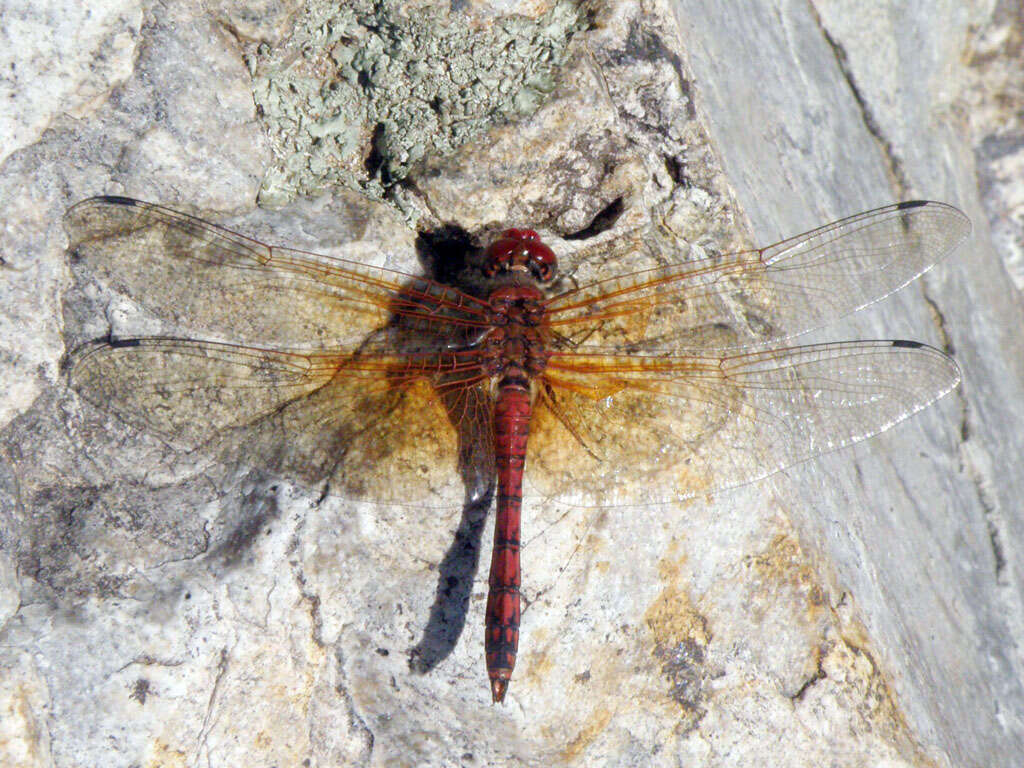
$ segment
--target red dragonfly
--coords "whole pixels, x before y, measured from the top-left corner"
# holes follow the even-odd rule
[[[258,462],[306,481],[329,479],[335,491],[371,500],[412,502],[458,482],[468,498],[484,498],[497,481],[497,509],[486,613],[485,651],[493,701],[503,700],[515,664],[520,618],[520,515],[524,484],[545,499],[580,493],[601,506],[635,500],[650,504],[742,484],[883,431],[956,387],[960,374],[953,360],[934,348],[910,341],[860,341],[779,348],[777,342],[864,307],[913,280],[969,236],[970,222],[961,211],[940,202],[907,202],[865,212],[761,249],[672,263],[571,287],[558,275],[556,254],[531,230],[507,229],[483,252],[474,275],[459,287],[374,266],[271,246],[174,210],[122,197],[96,197],[72,206],[65,218],[73,260],[166,321],[190,325],[221,341],[158,337],[95,341],[76,349],[66,361],[70,384],[88,400],[186,449],[229,445]]]

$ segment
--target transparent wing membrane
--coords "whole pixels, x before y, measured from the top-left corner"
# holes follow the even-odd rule
[[[71,208],[65,218],[74,257],[97,278],[159,315],[237,344],[189,338],[148,338],[94,342],[78,349],[65,361],[70,384],[88,400],[184,450],[203,450],[313,484],[329,480],[334,491],[362,499],[430,506],[487,500],[494,483],[493,408],[495,388],[486,337],[501,326],[488,302],[433,280],[264,244],[191,216],[139,201],[112,197],[90,199]],[[526,489],[553,498],[597,504],[667,501],[740,484],[881,432],[951,390],[960,378],[955,362],[934,348],[908,342],[856,342],[780,348],[765,346],[864,307],[911,281],[966,238],[971,228],[964,214],[945,204],[918,201],[865,212],[762,249],[651,269],[604,280],[547,298],[541,329],[551,354],[546,370],[534,379],[536,395],[526,470]]]
[[[892,205],[844,219],[761,249],[670,265],[599,281],[551,298],[547,303],[551,325],[567,347],[579,344],[622,344],[636,351],[658,350],[679,353],[731,349],[775,342],[815,329],[879,300],[912,281],[966,239],[972,229],[966,216],[954,207],[933,201]]]
[[[479,374],[446,372],[438,387],[420,369],[409,375],[405,359],[360,358],[258,349],[199,341],[157,338],[114,343],[97,342],[81,347],[66,362],[69,384],[94,404],[185,451],[204,450],[231,461],[253,465],[310,485],[329,481],[337,492],[353,497],[412,504],[440,503],[442,496],[460,503],[463,491],[458,480],[493,474],[493,456],[476,445],[472,453],[480,470],[461,466],[459,440],[470,437],[473,424],[489,424],[489,399],[469,396],[479,388]]]
[[[545,496],[560,497],[576,494],[587,503],[596,505],[673,500],[747,483],[808,459],[875,435],[923,408],[955,387],[960,377],[955,361],[932,347],[906,342],[879,341],[810,345],[722,357],[657,357],[609,355],[570,355],[553,359],[547,375],[551,393],[540,399],[527,462],[527,484]]]
[[[394,271],[263,244],[197,218],[159,206],[125,198],[103,197],[82,201],[64,215],[73,258],[85,263],[93,275],[154,313],[199,331],[246,344],[354,348],[398,314],[470,326],[481,326],[487,304],[443,284]]]

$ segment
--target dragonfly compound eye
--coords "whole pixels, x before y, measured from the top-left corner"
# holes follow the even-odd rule
[[[504,271],[521,270],[528,270],[534,278],[542,282],[547,282],[554,278],[557,267],[557,259],[553,251],[541,241],[538,234],[532,230],[511,229],[503,231],[501,236],[488,247],[483,272],[490,277]]]

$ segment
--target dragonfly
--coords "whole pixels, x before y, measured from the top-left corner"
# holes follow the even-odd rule
[[[911,282],[968,237],[971,223],[959,209],[940,202],[910,201],[860,213],[763,248],[663,262],[628,274],[599,276],[583,284],[560,276],[556,254],[532,229],[507,229],[478,254],[463,279],[446,282],[349,260],[269,245],[184,213],[134,199],[106,196],[83,200],[65,213],[71,260],[164,321],[202,329],[202,337],[101,338],[76,348],[64,361],[70,385],[88,401],[186,451],[226,446],[301,482],[329,482],[333,492],[380,502],[435,498],[454,483],[467,499],[497,499],[485,623],[485,657],[493,703],[505,699],[519,645],[521,514],[524,494],[544,500],[587,497],[596,505],[666,502],[748,483],[798,463],[878,434],[950,392],[961,380],[956,362],[939,350],[915,341],[885,340],[786,346],[785,340],[865,307]]]

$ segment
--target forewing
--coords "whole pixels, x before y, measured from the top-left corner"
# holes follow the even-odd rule
[[[64,220],[73,261],[84,264],[100,281],[125,294],[159,316],[221,338],[269,346],[353,349],[397,314],[426,318],[436,325],[477,326],[487,305],[453,288],[423,278],[343,260],[267,245],[191,216],[156,205],[121,197],[96,197],[69,208]]]
[[[547,497],[574,498],[585,504],[645,503],[670,501],[750,482],[789,466],[877,434],[949,392],[960,381],[956,362],[936,349],[910,342],[879,341],[829,344],[779,349],[725,357],[631,356],[594,353],[553,357],[544,376],[531,433],[526,476],[528,485]]]
[[[634,351],[705,352],[767,344],[814,329],[875,302],[910,282],[959,245],[970,233],[971,225],[964,213],[944,203],[919,201],[897,204],[856,215],[761,249],[665,266],[604,280],[552,297],[547,304],[551,327],[566,348],[581,345],[615,345]]]
[[[315,354],[266,350],[215,343],[163,338],[87,344],[67,359],[69,384],[88,400],[137,427],[156,434],[179,449],[207,451],[221,459],[267,470],[306,485],[331,480],[333,491],[353,498],[420,505],[460,503],[493,476],[493,458],[463,438],[489,428],[489,401],[481,392],[485,383],[472,361],[437,375],[425,358],[419,364],[409,356]]]

